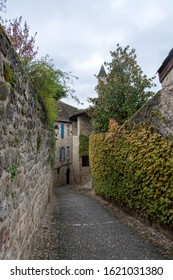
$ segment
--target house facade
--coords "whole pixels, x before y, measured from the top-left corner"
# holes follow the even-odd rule
[[[55,175],[55,183],[54,185],[58,187],[68,185],[72,185],[83,186],[87,184],[90,184],[91,180],[88,155],[85,152],[85,156],[79,153],[80,143],[81,137],[88,137],[92,132],[91,122],[90,118],[85,110],[79,110],[75,107],[69,105],[59,101],[59,114],[57,122],[55,123],[56,147],[56,152]]]

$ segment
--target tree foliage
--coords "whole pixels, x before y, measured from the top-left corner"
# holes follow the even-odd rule
[[[6,0],[0,0],[0,11],[5,11],[6,9]]]
[[[0,0],[0,12],[5,12],[6,10],[6,0]],[[3,20],[1,16],[0,17],[0,23],[4,21]]]
[[[49,120],[52,124],[54,123],[57,117],[57,101],[62,98],[65,97],[70,94],[73,96],[73,91],[68,84],[71,82],[71,78],[70,74],[63,72],[59,69],[57,70],[54,65],[52,60],[50,59],[48,55],[39,60],[36,60],[28,64],[28,68],[27,71],[29,75],[32,84],[36,92],[39,99],[43,105]]]
[[[23,27],[22,24],[22,16],[18,17],[20,18],[14,18],[16,19],[6,21],[4,26],[8,36],[10,39],[13,46],[15,50],[19,55],[25,63],[28,62],[32,61],[36,56],[38,52],[38,48],[39,47],[35,48],[35,39],[37,34],[36,32],[34,36],[30,36],[29,32],[30,28],[25,21]]]
[[[100,80],[96,88],[98,94],[98,98],[89,98],[89,100],[92,104],[90,112],[93,121],[93,125],[95,132],[104,132],[108,130],[109,119],[115,119],[120,125],[129,118],[155,93],[150,90],[154,85],[153,81],[155,77],[147,78],[143,73],[140,67],[137,63],[137,57],[134,49],[130,50],[129,46],[122,48],[118,43],[116,51],[111,52],[112,61],[110,63],[106,62],[105,65],[107,68],[107,74],[104,81]]]
[[[35,59],[39,48],[35,48],[35,39],[37,34],[36,32],[34,36],[30,36],[30,32],[29,27],[25,21],[22,27],[22,15],[21,17],[17,18],[3,22],[4,27],[9,38],[15,50],[18,54],[25,69],[25,70],[29,77],[34,90],[36,92],[36,96],[41,102],[44,108],[49,121],[52,125],[54,123],[57,117],[58,108],[57,107],[57,101],[64,97],[70,96],[78,102],[79,102],[78,98],[74,95],[74,91],[71,86],[74,76],[70,73],[63,72],[60,70],[55,68],[53,61],[47,55],[39,60]]]

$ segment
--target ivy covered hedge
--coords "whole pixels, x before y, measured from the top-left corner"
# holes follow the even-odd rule
[[[115,127],[114,131],[112,131],[106,134],[94,134],[90,136],[90,147],[89,147],[91,171],[96,193],[106,198],[117,202],[141,213],[142,216],[148,217],[157,222],[173,227],[173,140],[163,139],[161,135],[152,132],[152,128],[144,124],[136,126],[130,128],[129,123],[125,123],[121,128]]]

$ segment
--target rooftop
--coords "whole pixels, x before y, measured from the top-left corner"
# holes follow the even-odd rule
[[[168,55],[163,62],[161,66],[158,70],[159,78],[160,82],[162,82],[169,72],[173,67],[173,48],[172,48]]]
[[[58,119],[58,121],[63,122],[70,122],[70,116],[74,114],[79,112],[78,108],[72,106],[65,103],[61,101],[58,102],[59,106]]]
[[[102,76],[106,76],[107,75],[105,69],[103,65],[102,65],[98,75],[98,77]]]

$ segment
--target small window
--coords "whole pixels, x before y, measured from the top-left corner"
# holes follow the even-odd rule
[[[82,156],[82,166],[89,166],[89,156]]]
[[[60,150],[60,161],[65,161],[66,159],[66,149],[63,147],[61,147]]]
[[[61,146],[60,151],[60,161],[63,161],[63,148]]]
[[[71,147],[67,146],[66,153],[66,159],[69,159],[70,157],[70,148]]]

